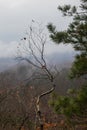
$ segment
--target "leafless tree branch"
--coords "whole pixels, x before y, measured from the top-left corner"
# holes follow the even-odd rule
[[[24,47],[23,46],[20,54],[22,54],[17,58],[20,60],[24,60],[28,62],[30,64],[39,69],[40,69],[41,72],[41,69],[44,73],[37,72],[39,73],[35,76],[35,79],[37,75],[37,77],[38,79],[42,77],[43,77],[49,80],[52,86],[52,88],[48,90],[47,90],[39,95],[38,96],[36,102],[36,118],[37,116],[40,124],[40,130],[43,130],[43,127],[44,123],[42,119],[42,116],[40,106],[40,99],[46,95],[47,95],[53,92],[55,88],[56,85],[54,83],[54,76],[51,71],[50,71],[45,59],[44,53],[45,51],[45,45],[47,41],[46,42],[47,38],[46,35],[44,33],[43,27],[42,29],[40,25],[38,28],[33,26],[30,26],[29,31],[30,32],[26,34],[28,35],[22,39]],[[27,58],[29,57],[33,58],[31,59]],[[37,27],[39,25],[38,23]],[[33,21],[32,24],[34,23]],[[26,54],[23,54],[24,53]]]

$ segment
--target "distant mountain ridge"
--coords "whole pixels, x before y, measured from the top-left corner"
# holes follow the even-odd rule
[[[57,53],[50,54],[46,56],[46,58],[49,64],[51,64],[49,63],[57,65],[62,66],[60,65],[64,66],[62,65],[66,65],[69,64],[67,65],[71,64],[74,59],[74,55],[76,55],[72,52],[67,53],[69,52],[59,53],[55,52]],[[2,72],[6,70],[11,68],[11,67],[16,65],[17,63],[18,65],[18,61],[13,58],[7,58],[9,57],[5,58],[0,58],[0,72]]]
[[[0,58],[0,72],[2,72],[8,69],[10,68],[8,67],[14,66],[17,62],[12,58],[7,58],[9,57],[5,58]]]

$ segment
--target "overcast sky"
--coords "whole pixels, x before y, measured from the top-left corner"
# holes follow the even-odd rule
[[[79,0],[43,0],[0,0],[0,57],[7,57],[12,55],[12,57],[15,53],[17,46],[17,45],[20,40],[24,35],[26,31],[28,26],[31,22],[32,18],[33,19],[36,21],[41,22],[46,25],[47,24],[50,22],[51,22],[57,25],[58,30],[62,30],[66,28],[70,20],[69,18],[63,18],[61,13],[57,10],[58,5],[70,4],[77,5],[79,2]],[[72,49],[72,47],[70,46],[66,47],[66,48],[62,46],[56,47],[56,45],[51,45],[51,49],[49,45],[48,48],[48,52],[60,51],[64,52],[65,51],[71,51]]]

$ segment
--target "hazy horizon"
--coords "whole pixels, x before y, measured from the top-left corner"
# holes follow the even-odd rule
[[[55,24],[56,25],[58,30],[62,30],[66,28],[67,28],[67,26],[71,20],[70,18],[66,18],[62,17],[62,15],[57,9],[58,5],[70,4],[75,5],[73,4],[78,5],[79,1],[80,0],[75,1],[75,0],[72,1],[68,0],[64,0],[60,1],[56,0],[55,1],[51,0],[50,1],[44,0],[35,0],[37,1],[31,0],[10,0],[4,1],[6,0],[0,0],[0,18],[1,16],[0,25],[0,57],[14,57],[14,56],[16,52],[18,43],[19,43],[21,38],[25,35],[26,31],[32,20],[33,19],[39,22],[44,24],[42,25],[46,25],[51,22]],[[56,51],[57,53],[57,49],[62,52],[64,51],[65,52],[72,51],[72,47],[71,46],[65,47],[62,44],[62,49],[57,45],[58,46],[49,44],[47,48],[48,48],[48,52],[53,53]]]

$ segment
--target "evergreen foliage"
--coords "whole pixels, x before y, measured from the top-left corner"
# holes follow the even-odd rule
[[[77,56],[76,57],[75,63],[74,61],[71,71],[72,70],[71,76],[72,78],[81,76],[85,74],[87,74],[87,0],[81,0],[82,3],[81,4],[78,10],[77,7],[73,6],[72,8],[71,5],[64,5],[63,7],[59,6],[58,8],[61,12],[62,10],[63,16],[70,16],[68,17],[72,16],[73,18],[73,19],[72,23],[70,23],[67,29],[68,30],[61,31],[57,31],[55,26],[52,24],[51,23],[47,26],[50,33],[50,36],[52,40],[56,43],[60,44],[61,43],[68,44],[72,44],[73,48],[77,51],[79,52]],[[80,10],[79,12],[77,11]]]
[[[51,101],[50,102],[51,105],[58,114],[61,114],[59,113],[63,114],[68,118],[74,119],[75,118],[81,117],[82,120],[85,116],[87,119],[87,86],[85,86],[79,90],[75,91],[75,94],[73,90],[73,93],[71,89],[71,91],[69,91],[69,95],[65,96],[58,96],[56,95],[55,99],[53,95],[53,97]]]
[[[60,43],[67,44],[71,44],[73,47],[78,53],[75,58],[75,61],[74,61],[72,66],[71,69],[70,77],[73,78],[82,77],[80,76],[87,78],[87,0],[81,0],[81,4],[78,9],[76,6],[71,7],[71,5],[64,5],[63,7],[59,6],[58,9],[63,12],[63,16],[73,17],[73,19],[72,23],[70,23],[67,29],[68,30],[61,31],[57,31],[55,26],[51,23],[49,23],[47,27],[50,33],[50,37],[55,43],[60,44]],[[53,107],[57,113],[64,114],[67,118],[67,119],[75,121],[75,120],[79,122],[81,119],[81,121],[85,121],[86,118],[87,120],[87,84],[85,85],[77,91],[75,90],[70,90],[67,92],[71,93],[66,96],[58,96],[56,95],[50,102],[50,103]]]

